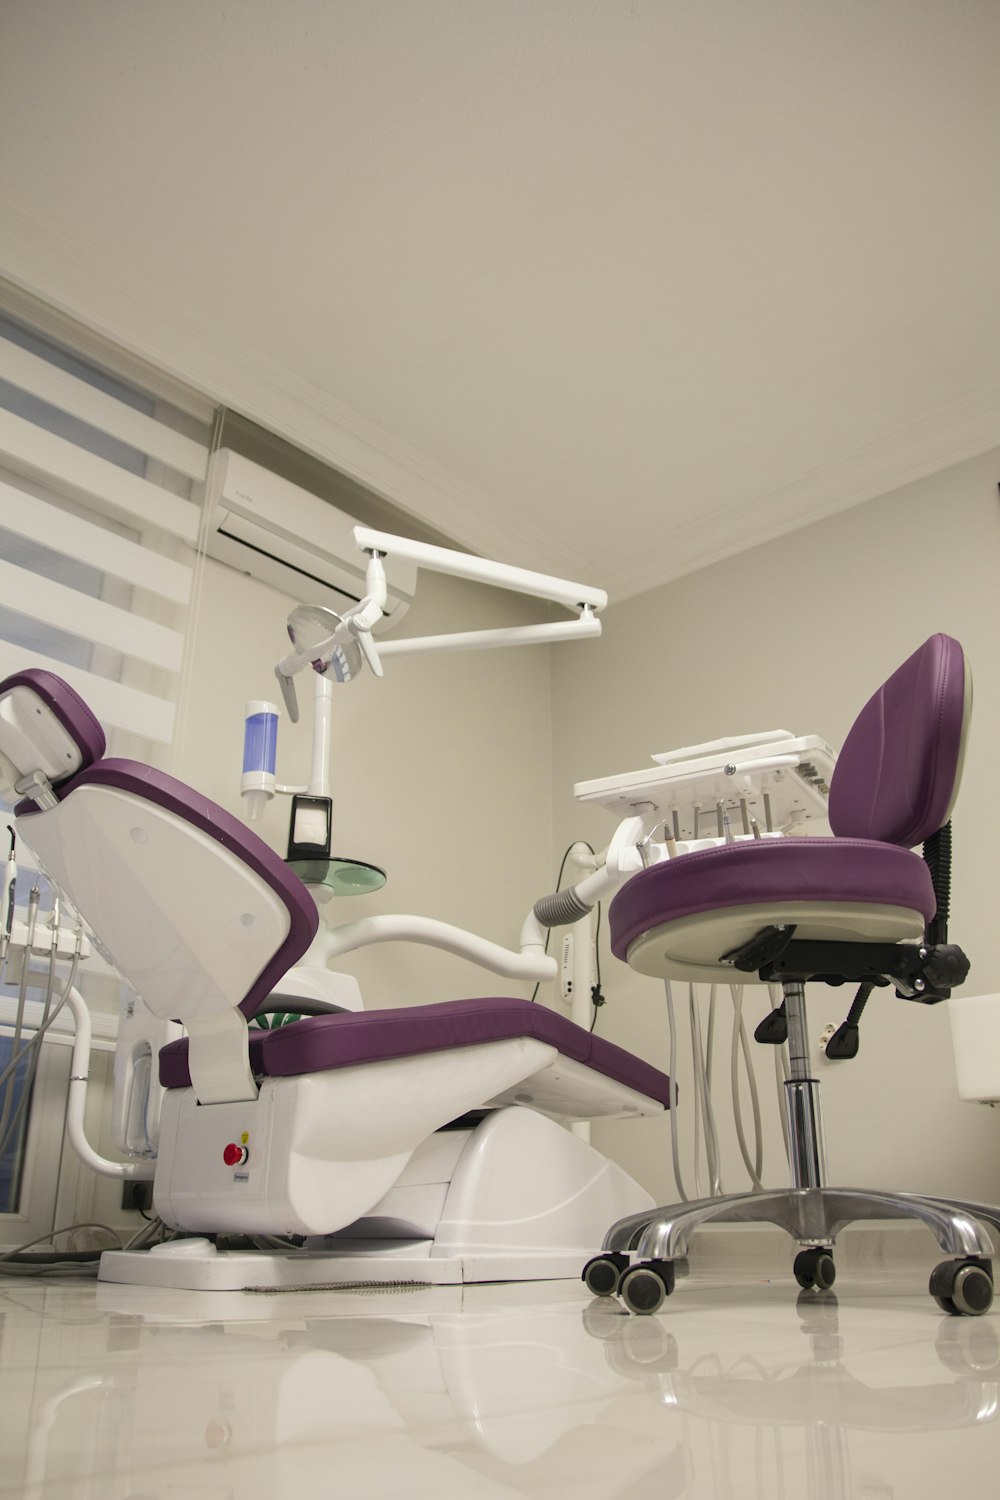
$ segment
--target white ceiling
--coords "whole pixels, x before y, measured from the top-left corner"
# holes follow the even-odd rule
[[[991,0],[346,0],[0,0],[0,188],[3,203],[0,272],[360,477],[474,550],[604,585],[618,598],[1000,443],[1000,5]]]

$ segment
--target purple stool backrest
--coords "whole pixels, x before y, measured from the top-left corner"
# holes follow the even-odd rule
[[[829,822],[835,836],[867,839],[912,848],[931,837],[948,822],[958,789],[971,710],[971,678],[960,643],[945,634],[934,634],[903,663],[876,692],[858,715],[839,755],[830,787]]]

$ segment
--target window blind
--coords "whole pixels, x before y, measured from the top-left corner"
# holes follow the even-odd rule
[[[109,751],[163,764],[173,737],[187,629],[194,596],[212,418],[211,407],[186,410],[56,340],[0,313],[0,676],[31,666],[57,671],[86,700],[109,733]]]
[[[65,326],[53,310],[24,308],[0,289],[5,301],[0,310],[0,677],[33,666],[62,675],[90,705],[106,731],[110,753],[168,766],[175,733],[186,646],[197,590],[205,481],[215,415],[212,407],[81,330]],[[44,1046],[26,1111],[0,1159],[0,1234],[15,1244],[52,1228],[58,1191],[58,1174],[67,1071],[61,1048]],[[95,950],[78,976],[103,1032],[113,1036],[120,989],[117,977]],[[18,840],[18,918],[24,919],[28,888],[39,887],[39,922],[49,922],[54,895],[26,843]],[[11,1048],[9,1024],[17,1013],[18,991],[7,971],[0,982],[0,1072]],[[37,1021],[39,1001],[31,996],[24,1015]],[[6,856],[6,816],[0,818]]]

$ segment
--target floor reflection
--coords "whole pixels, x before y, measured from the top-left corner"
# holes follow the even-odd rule
[[[286,1495],[305,1500],[423,1495],[468,1500],[521,1496],[549,1500],[670,1500],[675,1497],[802,1497],[806,1500],[907,1500],[959,1483],[991,1484],[1000,1454],[1000,1320],[943,1318],[915,1298],[853,1301],[753,1287],[752,1296],[689,1289],[661,1316],[632,1318],[614,1301],[586,1301],[577,1287],[544,1285],[256,1296],[162,1292],[136,1288],[19,1288],[0,1297],[0,1435],[6,1460],[0,1492],[42,1500],[243,1500]]]

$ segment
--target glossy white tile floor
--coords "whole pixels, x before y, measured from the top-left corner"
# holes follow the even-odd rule
[[[944,1318],[923,1289],[926,1273],[909,1268],[902,1277],[841,1273],[835,1297],[799,1296],[790,1278],[733,1283],[732,1274],[686,1279],[655,1318],[633,1318],[571,1283],[275,1295],[162,1292],[81,1282],[0,1281],[0,1495],[49,1500],[368,1500],[394,1496],[489,1500],[523,1496],[549,1500],[670,1500],[674,1497],[758,1497],[762,1500],[919,1500],[966,1493],[994,1496],[1000,1488],[1000,1313],[967,1320]]]

